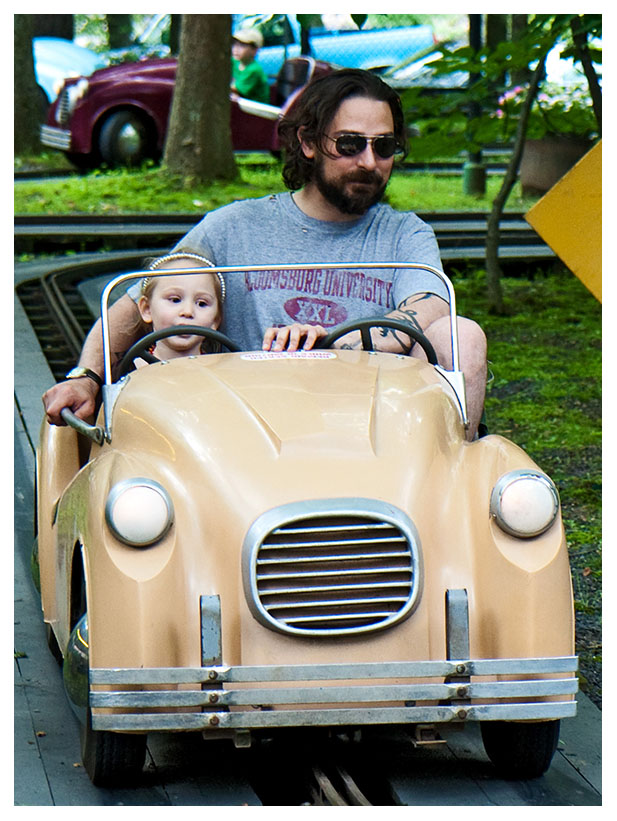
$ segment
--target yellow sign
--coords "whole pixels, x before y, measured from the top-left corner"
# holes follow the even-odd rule
[[[601,139],[577,164],[554,185],[526,214],[525,219],[568,267],[601,303],[602,299],[602,146]]]

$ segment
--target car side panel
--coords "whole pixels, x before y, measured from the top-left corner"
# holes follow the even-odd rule
[[[53,426],[43,421],[40,434],[36,469],[37,503],[38,551],[40,573],[42,606],[46,622],[55,625],[58,617],[57,600],[66,598],[67,593],[63,581],[59,585],[56,573],[58,558],[56,551],[56,531],[57,509],[61,496],[80,469],[80,459],[78,435],[75,430],[65,426]]]

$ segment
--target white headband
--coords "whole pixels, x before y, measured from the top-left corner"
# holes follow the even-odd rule
[[[180,259],[190,259],[198,261],[208,267],[214,267],[213,263],[205,257],[189,252],[177,252],[166,255],[155,260],[148,266],[148,270],[154,270],[158,269],[169,261]],[[226,285],[223,277],[219,272],[215,272],[220,284],[221,294],[221,303],[225,302],[226,292]],[[153,278],[149,277],[144,277],[141,284],[141,290],[144,291],[148,283]]]

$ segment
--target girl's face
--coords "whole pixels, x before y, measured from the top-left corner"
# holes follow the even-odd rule
[[[198,325],[217,329],[220,323],[219,305],[214,283],[214,275],[205,273],[201,275],[173,275],[157,278],[149,298],[141,297],[138,306],[143,320],[152,323],[153,330],[157,331],[177,325]],[[193,335],[180,335],[158,341],[157,346],[166,349],[160,352],[167,356],[184,356],[198,352],[204,338]],[[186,262],[183,267],[188,267]]]

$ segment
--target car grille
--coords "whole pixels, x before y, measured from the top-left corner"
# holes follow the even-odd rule
[[[245,568],[245,583],[254,615],[267,626],[285,632],[313,635],[349,634],[384,628],[398,622],[410,613],[417,600],[421,581],[418,541],[412,524],[403,512],[373,500],[352,500],[343,505],[327,500],[315,503],[315,510],[307,515],[299,515],[298,506],[290,505],[277,509],[282,519],[272,526],[273,510],[266,517],[269,528],[259,529],[260,519],[248,534],[259,532],[258,538],[246,538],[245,551],[251,552]]]
[[[58,98],[56,110],[56,120],[61,125],[66,125],[69,121],[70,117],[69,106],[69,98],[68,91],[65,87],[60,93]]]

